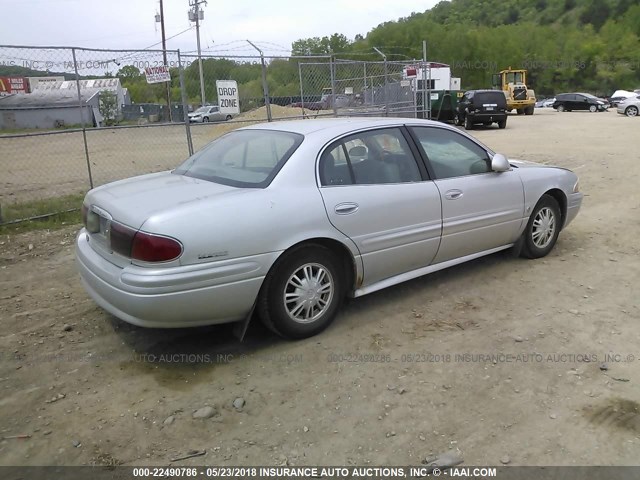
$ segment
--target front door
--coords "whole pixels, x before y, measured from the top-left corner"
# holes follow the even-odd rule
[[[523,221],[524,211],[524,195],[523,186],[517,171],[513,170],[499,173],[491,171],[489,154],[485,149],[467,137],[457,132],[437,127],[414,127],[413,130],[432,170],[442,200],[443,230],[441,244],[433,263],[438,263],[510,244],[516,241]]]

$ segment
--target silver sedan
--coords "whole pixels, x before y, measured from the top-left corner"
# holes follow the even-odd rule
[[[568,170],[504,158],[456,128],[427,120],[354,118],[290,121],[249,126],[227,133],[195,154],[175,170],[141,176],[98,187],[87,194],[83,206],[84,225],[76,240],[77,265],[85,288],[93,299],[116,317],[136,325],[148,327],[180,327],[239,322],[245,327],[255,313],[269,328],[288,338],[303,338],[316,334],[331,324],[345,296],[356,297],[510,247],[528,258],[544,257],[552,249],[560,233],[577,215],[582,199],[576,174]]]
[[[188,114],[189,122],[194,123],[203,123],[212,122],[227,121],[232,119],[232,115],[228,114],[224,114],[220,112],[220,107],[213,105],[215,106],[204,106],[199,108],[193,112]]]
[[[617,107],[617,112],[631,117],[635,117],[639,115],[640,111],[640,96],[634,96],[621,101]]]

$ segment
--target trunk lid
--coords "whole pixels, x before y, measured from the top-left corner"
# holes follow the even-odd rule
[[[155,214],[175,208],[180,208],[187,204],[222,195],[241,193],[243,189],[232,187],[169,172],[162,172],[128,179],[101,186],[89,192],[85,200],[86,205],[94,205],[106,211],[116,221],[136,229],[140,228],[147,219]]]
[[[160,172],[119,181],[102,186],[90,191],[83,202],[94,216],[93,220],[99,224],[99,228],[94,228],[90,234],[92,248],[104,258],[113,263],[123,267],[132,263],[131,259],[113,251],[112,247],[113,223],[118,223],[139,231],[145,222],[156,215],[187,208],[190,204],[218,197],[224,198],[245,193],[247,189],[236,188],[169,172]]]

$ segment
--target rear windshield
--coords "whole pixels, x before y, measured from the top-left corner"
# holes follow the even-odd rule
[[[474,95],[472,100],[474,105],[476,106],[488,103],[495,104],[499,106],[505,105],[506,103],[505,95],[500,90],[495,92],[476,92]]]
[[[187,160],[172,173],[174,173],[232,186],[240,187],[261,188],[268,186],[280,169],[302,142],[303,136],[295,133],[270,130],[238,130],[229,133],[212,142]]]

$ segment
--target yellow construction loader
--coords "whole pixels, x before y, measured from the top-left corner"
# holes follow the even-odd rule
[[[529,88],[526,82],[527,70],[521,69],[513,69],[509,68],[493,75],[492,80],[493,88],[504,91],[507,103],[507,111],[511,111],[515,110],[519,114],[532,115],[534,112],[534,108],[536,100],[534,90]]]

